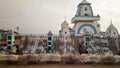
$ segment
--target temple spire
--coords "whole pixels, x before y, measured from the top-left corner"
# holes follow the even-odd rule
[[[66,15],[64,18],[64,21],[66,21]]]
[[[112,22],[112,17],[111,19],[110,26],[107,28],[115,28]]]
[[[112,17],[111,19],[111,25],[112,23]]]
[[[84,2],[86,2],[86,0],[81,1]]]

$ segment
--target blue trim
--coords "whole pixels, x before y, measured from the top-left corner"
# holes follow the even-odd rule
[[[84,24],[80,26],[77,31],[77,34],[80,34],[80,32],[83,27],[87,26],[91,27],[94,31],[94,34],[97,34],[97,30],[96,29],[93,25],[89,24]]]
[[[90,7],[92,14],[93,17],[93,11],[91,5]]]
[[[81,10],[83,6],[84,5],[79,5],[78,8],[75,18],[77,16],[81,16]]]
[[[81,16],[82,7],[85,5],[87,5],[91,8],[90,9],[93,17],[93,12],[92,8],[90,4],[80,4],[79,3],[77,12],[75,16],[76,17]]]
[[[89,16],[91,17],[83,16],[76,16],[74,17],[73,18],[79,17],[88,18],[100,18],[100,16]]]

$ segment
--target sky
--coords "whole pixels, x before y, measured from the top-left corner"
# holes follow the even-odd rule
[[[47,34],[50,29],[54,34],[58,34],[58,32],[61,28],[61,25],[65,19],[69,24],[69,25],[71,28],[74,24],[71,23],[71,19],[73,18],[76,13],[78,4],[83,0],[0,0],[0,29],[9,29],[16,30],[16,27],[19,27],[19,32],[22,34]],[[120,0],[86,0],[91,3],[92,3],[91,5],[93,9],[94,15],[95,15],[99,14],[101,18],[102,19],[98,22],[101,24],[101,31],[105,31],[108,26],[109,26],[111,22],[111,18],[112,18],[112,22],[113,24],[118,30],[120,33],[120,24],[119,26],[120,20]]]

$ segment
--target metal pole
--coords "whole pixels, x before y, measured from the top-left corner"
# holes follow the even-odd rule
[[[66,42],[64,40],[64,55],[66,52]]]
[[[66,37],[65,35],[64,42],[64,53],[65,55],[67,51],[66,47],[67,47],[66,41],[67,43]]]

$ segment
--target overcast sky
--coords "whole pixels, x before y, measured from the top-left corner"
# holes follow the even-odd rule
[[[54,34],[58,34],[58,32],[61,26],[61,24],[65,19],[66,16],[66,19],[70,25],[70,27],[72,27],[71,20],[74,16],[76,13],[77,8],[78,4],[83,0],[0,0],[0,28],[9,29],[7,28],[15,30],[18,25],[20,29],[20,33],[25,33],[25,34],[29,33],[36,34],[47,34],[50,29]],[[110,19],[112,18],[114,26],[120,31],[120,0],[86,0],[89,1],[91,4],[92,2],[92,7],[95,15],[99,14],[101,16],[101,20],[99,21],[101,25],[101,30],[104,31],[110,24]]]

